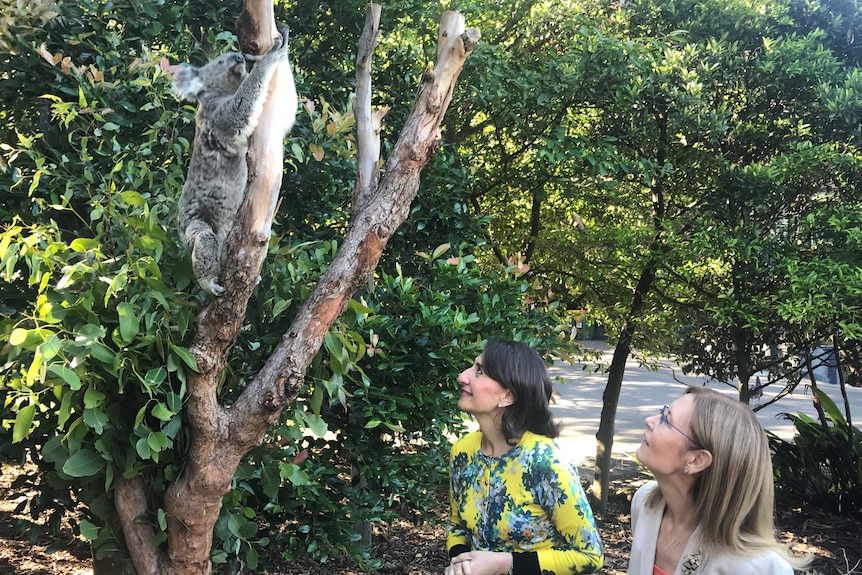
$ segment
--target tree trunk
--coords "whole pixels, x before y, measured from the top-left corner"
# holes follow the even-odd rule
[[[167,491],[164,505],[168,520],[168,550],[152,545],[153,528],[145,522],[135,523],[135,518],[148,512],[144,481],[139,478],[121,481],[114,495],[129,550],[139,575],[209,575],[213,528],[237,466],[249,449],[259,444],[269,426],[277,422],[283,408],[298,396],[306,369],[316,355],[330,326],[337,320],[358,287],[370,277],[389,238],[405,220],[419,187],[420,172],[439,148],[439,128],[449,104],[460,71],[479,38],[477,29],[465,29],[462,15],[447,11],[441,18],[436,64],[423,75],[414,106],[389,159],[385,176],[378,186],[376,170],[369,175],[361,165],[351,225],[334,259],[301,309],[271,357],[231,408],[223,408],[217,400],[217,384],[242,323],[246,306],[264,259],[281,180],[284,133],[274,135],[263,119],[253,139],[261,146],[249,153],[251,179],[243,206],[228,242],[228,260],[224,274],[226,293],[200,311],[196,336],[190,348],[198,362],[198,371],[189,378],[188,416],[192,440],[183,474]],[[261,54],[270,48],[274,37],[271,0],[246,0],[244,14],[237,25],[241,34],[256,34],[254,39],[240,39],[244,48],[257,48]],[[285,114],[285,102],[279,100],[281,87],[271,91],[263,113],[277,119]],[[357,122],[372,122],[370,113],[357,115]],[[362,71],[370,85],[370,65]],[[373,17],[366,24],[377,35]],[[368,125],[357,126],[357,132],[368,132]],[[379,7],[370,6],[372,13],[379,14]]]
[[[597,513],[606,511],[611,466],[616,414],[627,359],[630,353],[637,320],[643,310],[646,297],[653,288],[658,270],[666,212],[665,189],[661,178],[655,177],[651,189],[653,230],[654,234],[649,246],[649,251],[638,282],[633,292],[629,309],[624,318],[618,342],[616,346],[603,399],[603,406],[597,435],[597,449],[593,481],[590,494],[591,505]],[[664,165],[666,156],[668,107],[660,97],[655,102],[654,117],[660,134],[656,146],[656,155],[657,165]]]
[[[596,460],[594,468],[594,477],[590,492],[591,506],[597,513],[606,511],[615,427],[615,420],[626,363],[631,351],[631,345],[636,327],[636,319],[644,306],[644,298],[652,288],[655,278],[655,268],[650,264],[643,271],[633,294],[630,308],[620,332],[620,336],[615,348],[605,390],[603,396],[603,404],[598,430],[596,434],[597,444]]]

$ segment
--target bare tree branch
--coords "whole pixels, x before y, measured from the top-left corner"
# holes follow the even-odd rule
[[[388,106],[373,113],[371,104],[372,98],[371,62],[379,33],[380,5],[371,3],[369,7],[364,29],[359,41],[357,56],[356,83],[356,94],[353,104],[353,111],[356,124],[357,150],[357,175],[352,200],[352,217],[360,213],[371,195],[377,188],[379,177],[380,151],[380,140],[379,135],[383,118],[388,111]]]

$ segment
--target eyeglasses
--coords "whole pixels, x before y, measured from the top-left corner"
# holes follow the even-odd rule
[[[660,411],[660,424],[664,424],[674,430],[678,432],[691,442],[697,449],[704,449],[700,443],[674,425],[670,422],[667,416],[667,412],[669,409],[669,405],[664,405]]]

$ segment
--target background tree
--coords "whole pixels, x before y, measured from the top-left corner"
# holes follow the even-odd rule
[[[567,302],[568,310],[586,309],[604,325],[615,345],[598,438],[596,478],[591,492],[600,506],[607,488],[615,411],[626,360],[632,350],[681,354],[691,368],[732,384],[746,401],[754,374],[771,368],[774,380],[792,387],[799,356],[834,331],[834,322],[809,319],[803,333],[787,323],[788,271],[813,255],[810,223],[841,205],[844,215],[858,211],[858,96],[855,81],[858,71],[858,14],[850,4],[779,1],[757,6],[735,1],[700,4],[643,1],[601,8],[574,2],[545,7],[530,3],[518,4],[511,16],[531,32],[529,41],[512,38],[503,51],[489,41],[464,70],[468,85],[485,87],[470,98],[482,104],[450,118],[464,127],[451,130],[469,167],[465,188],[477,213],[489,218],[488,237],[497,259],[525,263],[528,274]],[[854,252],[856,217],[851,216],[837,254]],[[828,292],[796,290],[792,300],[799,301]],[[478,66],[481,57],[493,63]]]

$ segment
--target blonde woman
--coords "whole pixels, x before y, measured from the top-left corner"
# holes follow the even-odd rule
[[[705,387],[689,387],[681,397],[646,420],[644,438],[636,453],[638,460],[653,473],[655,479],[639,489],[632,499],[632,546],[628,575],[792,575],[794,568],[802,568],[808,559],[795,557],[775,538],[773,519],[774,500],[773,473],[766,435],[754,413],[747,405]]]

